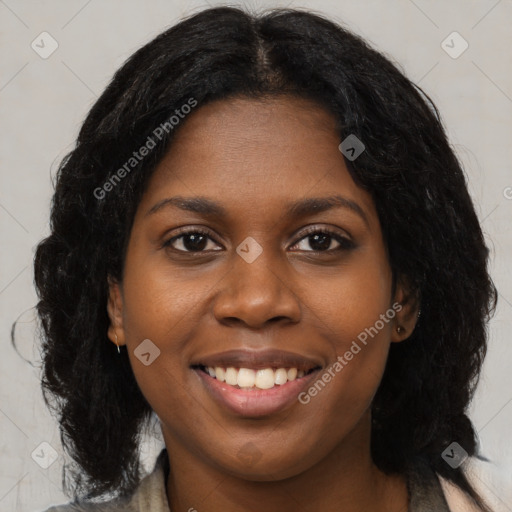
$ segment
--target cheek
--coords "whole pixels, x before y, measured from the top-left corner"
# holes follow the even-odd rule
[[[124,286],[125,306],[124,324],[128,343],[134,343],[138,340],[148,338],[169,348],[169,344],[175,344],[178,351],[182,339],[193,330],[195,316],[203,304],[205,297],[212,285],[207,273],[197,273],[196,277],[187,272],[187,280],[175,270],[161,262],[159,257],[156,262],[144,257],[138,258],[134,257],[133,261],[138,264],[131,264],[127,261]]]
[[[124,322],[127,347],[131,366],[139,388],[152,409],[161,418],[179,417],[176,411],[190,411],[196,405],[185,383],[189,376],[183,362],[186,357],[187,341],[194,328],[193,311],[198,302],[197,294],[175,286],[172,280],[165,277],[155,266],[146,267],[142,264],[131,275],[125,286],[125,309]],[[154,345],[144,352],[149,352],[150,364],[146,365],[143,358],[137,357],[143,352],[139,350],[142,341],[149,339]]]
[[[361,412],[369,405],[379,385],[385,366],[389,349],[395,311],[390,305],[391,291],[391,274],[385,259],[381,258],[379,251],[369,252],[367,258],[358,258],[355,264],[345,269],[341,269],[323,281],[323,287],[308,285],[308,309],[312,311],[311,322],[315,322],[329,343],[332,355],[332,363],[325,373],[319,376],[320,381],[325,374],[325,386],[319,381],[316,386],[316,392],[312,390],[313,395],[322,395],[328,408],[327,401],[335,410],[347,412],[350,407]]]
[[[362,254],[356,254],[349,265],[341,267],[319,280],[308,282],[305,286],[308,308],[312,309],[315,316],[328,328],[327,332],[337,340],[337,348],[344,351],[360,334],[366,332],[377,324],[380,339],[388,339],[394,314],[391,310],[386,321],[382,322],[381,315],[385,314],[390,309],[391,289],[391,273],[386,260],[378,249],[369,249]]]

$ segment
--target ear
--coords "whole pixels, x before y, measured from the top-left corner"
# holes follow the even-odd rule
[[[110,321],[110,324],[107,333],[110,340],[115,344],[120,346],[126,344],[123,323],[123,301],[120,284],[113,278],[109,275],[107,279],[109,288],[109,294],[107,304],[107,310]]]
[[[418,321],[420,309],[420,303],[419,294],[411,289],[410,282],[406,279],[402,277],[397,279],[396,291],[394,296],[393,309],[397,312],[394,318],[393,329],[391,336],[391,341],[396,343],[403,341],[410,337]]]

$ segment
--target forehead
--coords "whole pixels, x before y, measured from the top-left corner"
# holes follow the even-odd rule
[[[218,197],[224,203],[233,207],[259,209],[310,196],[341,194],[361,203],[367,210],[374,211],[373,201],[367,193],[355,184],[346,167],[343,157],[338,148],[340,142],[334,116],[316,103],[300,98],[280,96],[266,99],[239,98],[216,101],[198,108],[181,123],[168,151],[153,173],[141,206],[146,207],[170,195]]]
[[[256,149],[262,145],[266,148],[275,147],[298,150],[297,143],[313,135],[323,133],[324,138],[334,139],[335,143],[338,136],[335,130],[336,122],[334,117],[318,104],[301,98],[286,96],[279,96],[262,99],[237,98],[215,101],[197,109],[188,117],[178,131],[173,143],[174,153],[183,145],[196,144],[201,146],[216,145],[221,141],[225,142],[225,149],[235,148],[241,150],[252,148]],[[311,144],[322,142],[320,138],[315,137]],[[208,152],[213,152],[211,147]]]

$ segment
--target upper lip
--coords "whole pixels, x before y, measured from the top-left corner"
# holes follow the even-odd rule
[[[295,368],[306,371],[322,366],[322,362],[317,359],[307,357],[297,353],[274,349],[270,349],[260,350],[235,349],[198,358],[191,366],[248,368],[252,369],[275,368]]]

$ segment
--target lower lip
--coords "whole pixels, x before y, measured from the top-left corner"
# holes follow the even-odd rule
[[[200,377],[207,390],[217,403],[224,407],[235,414],[247,417],[258,417],[270,415],[278,412],[288,407],[293,403],[298,401],[298,396],[309,384],[313,380],[320,370],[316,370],[305,376],[286,383],[282,385],[276,385],[272,388],[265,390],[254,388],[247,390],[239,389],[220,381],[199,369],[193,369]]]

